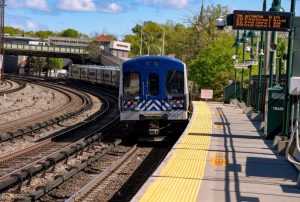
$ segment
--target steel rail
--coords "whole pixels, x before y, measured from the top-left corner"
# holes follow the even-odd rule
[[[124,164],[124,162],[131,158],[133,155],[137,150],[137,146],[135,144],[123,157],[119,159],[115,162],[109,167],[107,168],[102,172],[98,175],[94,177],[92,181],[91,181],[78,191],[75,193],[68,199],[64,202],[70,202],[83,201],[83,199],[88,197],[88,194],[98,186],[106,179],[112,174],[119,168]]]
[[[74,90],[60,86],[56,86],[42,83],[39,83],[39,85],[52,89],[64,94],[68,99],[68,103],[62,106],[60,106],[53,111],[47,113],[47,116],[51,116],[51,119],[41,122],[33,120],[30,120],[29,123],[35,121],[35,123],[30,126],[29,125],[21,129],[16,130],[13,132],[6,133],[4,134],[0,134],[0,142],[10,141],[18,137],[33,133],[34,132],[53,125],[66,120],[74,117],[90,109],[92,109],[91,108],[93,104],[90,96],[87,94],[83,92],[80,93]],[[72,101],[72,96],[70,95],[74,95],[81,99],[81,103],[80,106],[74,102],[70,102]],[[42,117],[38,117],[36,120],[40,119]],[[59,113],[61,114],[59,115],[55,115]],[[15,121],[11,122],[15,124]],[[75,108],[76,110],[73,109]]]
[[[31,164],[19,169],[18,171],[5,176],[5,177],[1,178],[0,183],[0,193],[6,191],[14,186],[22,184],[25,180],[29,180],[34,176],[44,171],[45,171],[54,166],[58,163],[77,153],[85,148],[94,142],[101,140],[101,132],[105,131],[111,128],[119,119],[119,115],[109,113],[109,110],[104,113],[108,116],[112,116],[108,123],[100,127],[95,128],[85,137],[72,144],[67,146],[62,149],[51,155],[47,156],[47,158],[41,161],[33,162],[37,164],[33,165]],[[97,119],[103,116],[97,117],[97,115],[94,119],[87,123],[82,124],[85,125],[90,123],[94,123]],[[62,135],[53,137],[52,140],[53,141],[65,135],[63,133]],[[108,108],[110,109],[110,104],[108,104]],[[114,102],[117,99],[114,97]],[[66,133],[72,132],[71,130]],[[80,129],[80,126],[76,127]]]

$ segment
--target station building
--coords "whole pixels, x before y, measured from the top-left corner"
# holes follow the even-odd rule
[[[111,36],[103,34],[96,37],[96,40],[99,44],[101,49],[108,53],[120,58],[127,58],[129,57],[129,53],[131,49],[131,44],[129,43],[116,40]]]

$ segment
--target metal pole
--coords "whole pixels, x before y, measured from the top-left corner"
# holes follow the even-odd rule
[[[274,70],[276,70],[276,64],[277,50],[276,52],[277,44],[277,32],[272,32],[271,39],[271,43],[272,47],[271,47],[272,49],[270,53],[271,56],[270,57],[269,81],[269,87],[272,87],[273,85],[273,80]],[[281,10],[281,0],[273,0],[272,7],[270,9],[271,12],[280,12]]]
[[[247,41],[243,41],[243,45],[242,56],[243,63],[245,63],[245,48],[246,42]],[[242,36],[245,36],[246,35],[246,31],[244,31],[244,35]],[[245,40],[247,38],[243,39]]]
[[[251,84],[252,70],[252,65],[250,65],[249,68],[249,77],[248,92],[247,105],[250,106],[251,104],[250,100],[251,96],[251,90],[250,92],[251,88]]]
[[[236,35],[236,39],[235,46],[236,44],[235,55],[236,56],[235,61],[239,60],[238,59],[239,44],[239,31],[238,29]],[[237,69],[235,69],[235,99],[237,99]]]
[[[288,55],[286,73],[286,78],[285,97],[285,103],[284,118],[283,131],[283,135],[288,136],[289,136],[290,114],[291,98],[289,94],[289,81],[292,74],[292,66],[293,54],[294,36],[295,32],[294,23],[295,12],[296,0],[291,0],[291,7],[290,11],[292,16],[292,28],[289,34],[288,45]]]
[[[271,40],[271,42],[272,40],[271,45],[273,45],[272,50],[270,52],[270,60],[269,77],[269,87],[272,87],[273,85],[273,80],[274,70],[276,70],[276,58],[277,52],[275,46],[276,48],[277,40],[277,34],[276,32],[272,32]]]
[[[252,69],[252,65],[250,65],[248,69],[249,73],[248,89],[247,105],[250,106],[251,104],[250,100],[251,96],[251,85]],[[253,48],[254,44],[254,32],[250,32],[251,34],[251,40],[250,44],[251,48],[250,52],[251,60],[254,61],[254,46]]]
[[[243,93],[243,87],[244,73],[244,69],[242,69],[241,83],[240,94],[240,100],[242,103]]]
[[[166,35],[165,30],[163,30],[163,39],[162,48],[161,55],[165,55],[165,33]]]
[[[259,74],[258,89],[257,106],[257,112],[260,112],[260,106],[262,95],[262,82],[263,66],[264,66],[263,61],[263,56],[264,42],[264,33],[265,32],[261,31],[260,36],[260,45],[259,50],[260,48],[259,55]],[[263,2],[263,11],[266,11],[267,7],[267,1],[265,0]]]
[[[234,72],[235,70],[235,100],[237,97],[237,71],[235,68]]]
[[[143,50],[142,52],[143,46],[143,26],[142,24],[141,30],[140,43],[140,55],[141,57]]]
[[[244,64],[245,62],[245,53],[246,37],[246,31],[245,29],[243,36],[243,43],[242,58]],[[240,98],[242,102],[243,94],[243,84],[244,80],[243,82],[244,78],[244,69],[242,69],[242,75],[241,82],[241,86],[240,93],[241,91],[240,95],[241,93],[241,98]]]
[[[4,79],[3,78],[4,70],[4,29],[5,21],[4,23],[5,11],[5,0],[0,0],[0,31],[0,55],[1,59],[0,64],[0,80]]]

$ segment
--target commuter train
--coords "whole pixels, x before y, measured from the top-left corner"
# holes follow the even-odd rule
[[[75,65],[71,66],[69,72],[70,78],[96,83],[119,87],[119,98],[120,120],[136,131],[147,129],[149,135],[146,139],[161,141],[165,136],[160,136],[160,130],[170,125],[170,123],[178,124],[187,123],[189,116],[189,109],[190,105],[189,100],[187,73],[186,65],[182,62],[174,58],[158,56],[143,56],[123,62],[121,69],[114,67],[87,66]]]

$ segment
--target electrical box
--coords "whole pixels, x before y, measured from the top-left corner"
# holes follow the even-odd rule
[[[300,77],[294,77],[296,76],[290,78],[290,84],[289,93],[290,95],[299,96],[300,94]]]

